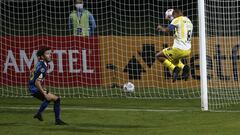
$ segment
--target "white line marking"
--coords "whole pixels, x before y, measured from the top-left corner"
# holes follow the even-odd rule
[[[223,113],[225,112],[230,113],[228,112],[232,113],[230,112],[235,113],[239,113],[240,111],[240,110],[213,110],[209,112]]]
[[[75,107],[64,107],[60,109],[65,110],[79,110],[94,111],[119,111],[126,112],[124,111],[129,112],[182,112],[186,110],[175,110],[159,109],[133,109],[117,108],[91,108]],[[12,109],[27,110],[35,110],[39,108],[37,107],[28,107],[24,106],[26,107],[0,107],[0,109]],[[50,109],[52,108],[47,108],[47,110]]]

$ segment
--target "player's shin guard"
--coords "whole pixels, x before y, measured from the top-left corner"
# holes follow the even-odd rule
[[[37,113],[38,115],[42,115],[41,114],[47,107],[49,103],[49,101],[45,100],[44,100],[41,105]]]
[[[163,63],[166,67],[172,71],[173,71],[173,70],[176,66],[167,59],[165,59]]]
[[[54,102],[54,106],[55,118],[56,121],[60,119],[60,98],[59,98]]]

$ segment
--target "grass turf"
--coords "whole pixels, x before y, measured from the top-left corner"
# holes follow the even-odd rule
[[[109,98],[102,98],[94,99],[96,98],[84,99],[70,99],[68,98],[62,99],[62,119],[70,125],[64,126],[54,126],[54,114],[52,110],[52,103],[43,114],[44,121],[40,122],[32,118],[33,115],[37,110],[40,103],[38,100],[31,98],[8,98],[0,97],[0,134],[5,135],[52,135],[50,134],[59,135],[72,135],[70,134],[83,135],[221,135],[238,134],[240,131],[240,117],[239,112],[204,112],[200,111],[200,100],[196,99],[186,100],[167,100],[153,99],[149,100],[145,99],[121,99],[117,98],[113,99]],[[239,106],[233,107],[238,110]],[[132,109],[139,109],[137,110],[130,110]],[[17,108],[19,107],[25,107],[23,108]]]

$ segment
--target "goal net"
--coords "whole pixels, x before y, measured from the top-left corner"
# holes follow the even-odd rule
[[[29,72],[37,62],[36,51],[43,46],[51,47],[53,54],[53,60],[49,65],[48,74],[44,84],[50,91],[63,97],[121,97],[175,99],[182,98],[200,98],[200,82],[198,26],[197,1],[193,0],[124,0],[120,1],[116,0],[90,0],[84,1],[84,8],[88,10],[93,16],[96,23],[96,28],[90,28],[92,33],[87,36],[80,36],[73,32],[73,28],[70,15],[76,9],[74,0],[1,0],[0,3],[1,8],[0,13],[1,18],[0,23],[1,66],[0,87],[1,96],[12,97],[22,97],[29,96],[28,88]],[[239,20],[238,9],[239,1],[226,1],[206,0],[206,15],[208,67],[208,81],[210,104],[215,107],[237,102],[238,97],[238,62]],[[173,33],[167,34],[155,31],[158,24],[166,26],[170,23],[164,19],[164,12],[170,8],[177,8],[182,10],[184,14],[191,20],[194,26],[192,41],[192,52],[189,58],[183,59],[183,63],[187,64],[191,67],[190,74],[190,78],[185,82],[180,76],[174,84],[172,81],[172,73],[155,59],[155,55],[164,48],[172,46],[173,42]],[[127,82],[132,82],[135,86],[135,92],[131,93],[123,92],[122,85]],[[89,28],[93,24],[89,19]]]
[[[208,89],[209,105],[210,109],[214,109],[226,107],[232,104],[239,103],[239,92],[240,94],[239,85],[239,53],[240,37],[239,39],[240,31],[240,17],[239,13],[240,1],[238,0],[206,0],[205,3],[206,26],[207,44],[207,56],[208,62],[207,60],[208,76]]]

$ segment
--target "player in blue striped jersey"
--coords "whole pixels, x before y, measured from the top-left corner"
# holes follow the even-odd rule
[[[46,47],[45,47],[37,51],[37,56],[39,59],[38,63],[35,66],[31,71],[31,74],[29,84],[28,86],[32,96],[42,101],[42,103],[38,111],[34,116],[34,118],[36,118],[41,121],[43,121],[42,114],[42,112],[46,109],[48,105],[51,101],[54,102],[55,121],[55,124],[58,125],[66,125],[66,123],[61,120],[60,117],[60,98],[57,96],[49,92],[43,88],[42,84],[47,73],[48,67],[47,63],[51,61],[51,49]]]

